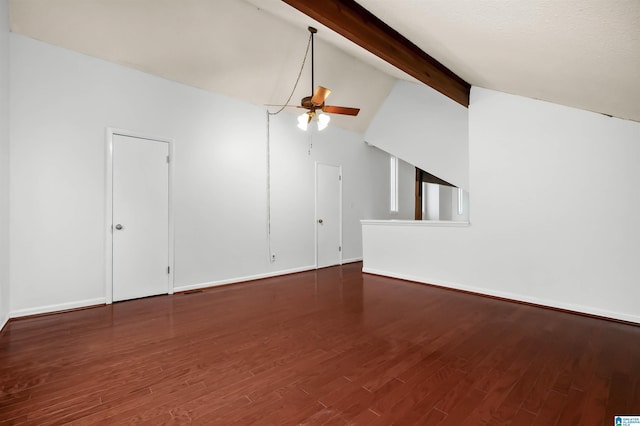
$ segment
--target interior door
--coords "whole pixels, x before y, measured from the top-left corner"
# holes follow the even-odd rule
[[[317,243],[317,267],[320,268],[340,264],[341,260],[341,172],[340,166],[327,165],[318,163],[316,170],[316,221]]]
[[[169,174],[168,166],[169,144],[165,142],[113,134],[113,171],[113,234],[113,300],[117,301],[168,293],[169,279]]]

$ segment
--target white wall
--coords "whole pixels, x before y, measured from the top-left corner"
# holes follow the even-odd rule
[[[469,143],[472,225],[465,228],[368,226],[363,230],[365,270],[604,316],[640,323],[640,261],[640,222],[630,219],[629,215],[640,210],[640,123],[622,120],[553,104],[473,87],[469,115]]]
[[[428,183],[423,184],[423,206],[426,205],[426,211],[423,211],[423,220],[440,220],[441,216],[440,201],[440,186],[436,184]],[[449,220],[449,218],[444,218],[445,220]]]
[[[10,305],[9,270],[9,13],[7,0],[0,0],[0,329],[4,326],[9,316]]]
[[[295,118],[287,114],[281,114],[271,120],[272,150],[272,228],[273,234],[272,247],[278,259],[290,259],[286,266],[291,268],[296,264],[310,265],[314,263],[315,212],[314,208],[315,162],[343,166],[343,260],[362,259],[360,220],[364,218],[374,219],[382,217],[389,218],[389,154],[363,143],[362,135],[346,131],[331,125],[324,131],[314,133],[311,140],[294,125]],[[407,214],[408,205],[405,196],[402,214]]]
[[[371,180],[371,185],[367,190],[370,194],[370,198],[375,199],[379,204],[376,209],[377,215],[368,217],[370,219],[381,219],[388,216],[392,219],[397,220],[413,220],[415,213],[415,167],[412,165],[398,158],[398,211],[393,213],[389,213],[390,207],[390,198],[391,170],[390,159],[393,155],[374,147],[374,151],[382,153],[386,157],[385,170],[373,170],[372,179],[375,174],[375,180]]]
[[[439,185],[439,200],[440,208],[439,215],[442,220],[453,220],[453,196],[454,188],[442,185]]]
[[[444,180],[464,189],[469,189],[468,159],[468,110],[428,86],[399,80],[373,119],[365,134],[366,141]]]
[[[344,216],[343,259],[361,258],[360,218],[388,218],[388,196],[376,188],[388,180],[387,154],[364,144],[362,135],[331,126],[319,135],[312,136],[313,146],[309,155],[309,136],[296,128],[296,115],[282,114],[271,119],[272,173],[272,249],[278,258],[272,265],[268,258],[266,215],[266,113],[264,108],[176,83],[17,35],[11,34],[11,217],[11,313],[15,316],[104,302],[105,184],[105,127],[109,126],[175,140],[174,179],[175,239],[175,288],[186,289],[313,267],[314,263],[314,180],[315,160],[343,165]]]

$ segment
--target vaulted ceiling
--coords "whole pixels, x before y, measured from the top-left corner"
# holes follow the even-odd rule
[[[307,25],[320,29],[316,39],[316,83],[333,89],[328,103],[362,108],[358,118],[334,117],[333,124],[363,133],[397,79],[416,80],[279,0],[10,0],[11,31],[40,40],[128,66],[169,79],[259,104],[281,104],[287,100],[300,69],[308,39]],[[357,0],[360,4],[470,84],[633,120],[640,121],[640,3],[636,0],[549,0],[527,1],[481,0]],[[311,95],[310,66],[308,62],[290,103],[299,103],[301,97]]]

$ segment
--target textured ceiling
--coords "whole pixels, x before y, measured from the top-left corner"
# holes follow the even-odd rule
[[[524,1],[489,0],[393,0],[359,0],[363,6],[452,70],[472,85],[562,104],[633,120],[640,121],[640,0],[546,0]]]
[[[282,103],[288,97],[300,67],[308,35],[306,27],[311,24],[320,28],[316,45],[316,82],[334,90],[327,103],[363,108],[358,118],[334,116],[333,124],[363,132],[397,78],[414,80],[278,0],[10,0],[11,30],[34,38],[129,66],[173,80],[260,104]],[[464,79],[473,85],[640,121],[640,0],[547,0],[525,1],[489,0],[357,0],[362,5]],[[308,65],[291,103],[297,103],[312,90]]]

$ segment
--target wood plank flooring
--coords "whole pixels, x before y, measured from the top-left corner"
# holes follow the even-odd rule
[[[191,293],[142,299],[73,312],[11,321],[0,337],[0,424],[51,425],[131,424],[276,425],[407,425],[613,425],[613,415],[640,415],[640,327],[589,318],[361,273],[361,263]]]

